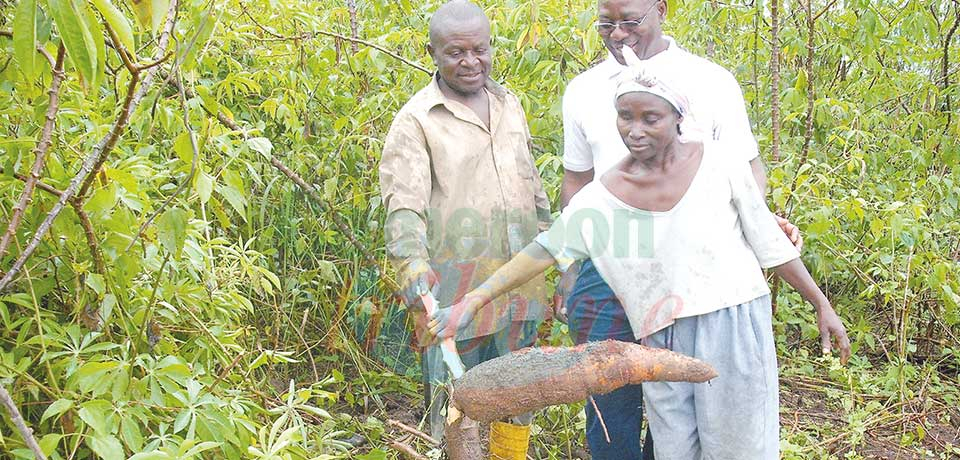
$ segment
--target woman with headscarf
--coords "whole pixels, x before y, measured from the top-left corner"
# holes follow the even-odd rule
[[[771,268],[815,307],[823,352],[837,346],[844,364],[850,355],[850,344],[842,322],[799,258],[799,254],[778,226],[745,162],[728,162],[730,145],[685,138],[679,128],[687,109],[684,97],[636,64],[623,73],[616,94],[617,128],[630,154],[600,178],[584,187],[571,201],[554,225],[486,281],[450,308],[440,310],[429,322],[431,335],[450,337],[492,299],[556,264],[562,271],[578,260],[590,258],[622,303],[637,340],[647,346],[665,348],[706,361],[720,374],[708,384],[644,382],[643,395],[658,460],[711,458],[777,459],[779,455],[779,412],[777,367],[769,289],[761,268]]]

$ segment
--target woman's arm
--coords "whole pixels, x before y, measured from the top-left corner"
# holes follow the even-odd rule
[[[825,354],[829,354],[833,345],[839,349],[841,362],[845,365],[851,353],[850,342],[842,322],[832,307],[829,301],[814,281],[799,257],[774,268],[775,272],[785,281],[798,291],[802,297],[813,305],[817,314],[818,329],[820,333],[822,349]]]
[[[486,281],[463,297],[461,301],[448,308],[438,310],[431,318],[428,324],[428,337],[437,340],[455,336],[457,330],[467,326],[482,307],[503,294],[524,284],[548,268],[555,263],[554,257],[537,242],[531,242],[522,251],[491,275]]]

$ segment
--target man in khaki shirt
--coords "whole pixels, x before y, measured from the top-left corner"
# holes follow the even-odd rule
[[[417,289],[432,289],[442,307],[455,303],[533,240],[550,222],[549,204],[530,151],[530,135],[519,99],[489,78],[491,63],[490,23],[481,9],[468,1],[455,1],[442,5],[431,18],[429,51],[439,69],[427,86],[414,95],[397,114],[385,141],[380,167],[381,192],[387,212],[385,230],[388,253],[397,267],[407,303],[416,319],[418,337],[423,337],[426,322],[423,310],[414,294]],[[493,305],[460,329],[456,337],[459,352],[467,368],[535,342],[537,324],[544,319],[546,304],[545,282],[542,275],[521,288],[493,301]],[[429,369],[430,364],[424,355],[427,400],[439,397],[431,388],[429,375],[443,375],[443,369]],[[523,430],[528,437],[528,427],[501,424],[491,430]],[[491,433],[491,450],[497,450],[497,433]],[[436,411],[443,403],[435,400],[426,402]]]

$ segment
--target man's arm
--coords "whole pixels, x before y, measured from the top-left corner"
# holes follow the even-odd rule
[[[767,190],[767,178],[765,170],[765,166],[760,156],[759,155],[750,161],[751,169],[758,186],[762,193],[766,196]]]
[[[572,197],[594,179],[594,169],[590,169],[585,171],[572,171],[565,168],[561,185],[560,202],[561,210],[566,207]]]
[[[409,306],[416,297],[412,291],[422,287],[430,288],[436,281],[436,276],[428,263],[429,255],[425,215],[432,189],[429,154],[423,131],[414,116],[400,112],[392,124],[385,141],[379,169],[381,193],[387,216],[384,227],[385,239],[389,257],[400,275],[399,283],[403,289],[404,300]]]

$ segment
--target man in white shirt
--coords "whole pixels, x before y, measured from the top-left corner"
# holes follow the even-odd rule
[[[564,143],[564,176],[561,187],[561,206],[565,207],[576,193],[628,154],[616,126],[617,112],[612,102],[616,91],[616,79],[625,64],[621,50],[622,46],[629,46],[649,69],[689,98],[690,111],[681,125],[683,137],[718,140],[736,145],[738,154],[729,161],[748,161],[760,189],[766,190],[766,176],[747,114],[740,87],[733,75],[724,68],[680,48],[672,38],[663,35],[661,26],[667,16],[667,3],[662,0],[599,0],[597,30],[609,52],[606,60],[579,75],[570,82],[563,97]],[[583,263],[580,270],[571,269],[563,276],[564,308],[569,317],[570,330],[576,343],[608,339],[634,341],[634,335],[621,304],[589,259]],[[642,397],[639,386],[626,387],[606,395],[594,395],[587,405],[587,439],[594,460],[641,458],[640,431],[642,416]],[[803,245],[797,228],[785,220],[778,218],[781,227],[798,249]],[[646,450],[651,450],[648,436]],[[598,419],[594,406],[601,412]]]

